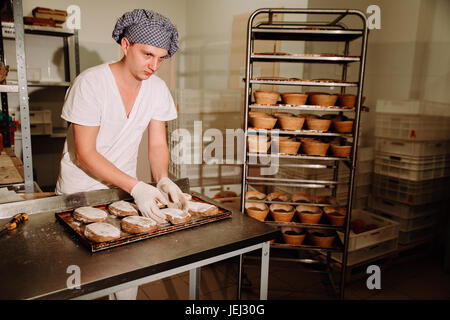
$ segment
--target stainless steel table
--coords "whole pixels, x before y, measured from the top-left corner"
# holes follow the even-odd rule
[[[260,299],[267,299],[269,255],[269,241],[275,237],[277,229],[250,218],[235,210],[232,218],[150,239],[145,240],[98,252],[92,253],[68,230],[57,220],[53,212],[31,213],[29,222],[14,232],[9,232],[0,236],[0,273],[2,277],[0,284],[0,299],[93,299],[124,289],[153,281],[189,270],[190,274],[190,299],[196,299],[199,295],[199,283],[200,267],[254,250],[262,249]],[[70,287],[73,268],[79,268],[81,284],[79,289]],[[9,219],[0,219],[1,226]],[[21,205],[30,208],[25,200]],[[80,201],[71,201],[79,207]],[[20,208],[20,203],[16,203],[15,207]]]

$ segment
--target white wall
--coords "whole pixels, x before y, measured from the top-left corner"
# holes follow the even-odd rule
[[[325,0],[310,0],[308,5],[312,8],[347,8],[358,9],[365,13],[369,5],[376,4],[381,8],[381,29],[370,30],[369,34],[364,89],[364,94],[366,98],[366,105],[372,109],[368,118],[367,124],[363,131],[366,141],[369,145],[373,143],[373,139],[375,111],[375,106],[378,99],[390,99],[395,100],[418,99],[450,103],[450,93],[448,89],[450,85],[450,39],[448,35],[450,28],[450,2],[446,0],[350,0],[343,1]],[[324,66],[317,66],[307,70],[311,74],[323,71]],[[357,69],[353,65],[349,72],[356,76]]]
[[[411,98],[420,99],[446,103],[450,103],[450,38],[449,34],[450,26],[450,1],[446,0],[435,0],[431,1],[422,1],[421,9],[418,21],[418,26],[414,68],[414,75],[411,87]]]
[[[80,60],[81,70],[85,69],[103,62],[114,60],[119,58],[119,50],[111,35],[117,20],[123,13],[139,8],[153,10],[166,16],[177,26],[180,36],[183,37],[186,29],[186,0],[129,0],[125,1],[91,0],[46,0],[43,4],[43,0],[23,0],[23,11],[24,15],[31,16],[34,8],[38,6],[64,10],[70,5],[74,4],[79,6],[81,10],[81,28],[79,31],[80,55]]]
[[[425,99],[449,103],[449,60],[450,0],[347,0],[343,1],[327,0],[305,0],[301,1],[281,0],[189,0],[186,9],[186,35],[183,39],[184,50],[179,53],[184,62],[179,69],[180,87],[199,89],[222,89],[227,87],[227,83],[231,38],[231,27],[234,15],[250,12],[263,7],[348,8],[358,9],[365,13],[369,5],[376,4],[381,8],[381,30],[370,30],[366,70],[366,80],[365,91],[369,104],[375,104],[377,98],[392,99]]]
[[[250,13],[260,8],[301,7],[306,8],[309,0],[227,0],[189,0],[186,13],[186,36],[184,39],[184,49],[180,54],[184,59],[184,64],[180,70],[179,80],[180,86],[184,88],[195,89],[217,89],[221,90],[228,87],[228,82],[232,37],[232,25],[234,16],[246,13]],[[289,68],[282,67],[288,72]]]

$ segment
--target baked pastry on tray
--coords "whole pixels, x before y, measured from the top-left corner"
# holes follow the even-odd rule
[[[88,223],[101,222],[105,221],[108,215],[105,211],[97,208],[91,207],[85,206],[87,207],[82,207],[75,209],[72,215],[74,219],[83,223]]]
[[[122,200],[111,203],[108,207],[108,210],[110,214],[121,217],[128,216],[137,216],[138,212],[134,206],[130,203],[126,201]]]
[[[201,202],[189,201],[188,202],[188,210],[191,215],[196,216],[211,216],[215,215],[219,213],[219,211],[217,207],[211,204]]]
[[[149,232],[154,230],[158,228],[158,226],[156,222],[152,219],[147,217],[137,216],[127,216],[121,220],[121,227],[124,232],[130,233],[134,234],[139,233]]]
[[[85,237],[95,242],[103,242],[115,240],[120,238],[120,230],[114,226],[108,223],[100,222],[96,222],[87,225],[84,232]]]
[[[179,224],[191,221],[192,219],[190,213],[187,212],[180,209],[174,208],[167,208],[159,210],[164,214],[165,214],[170,223],[174,224]]]

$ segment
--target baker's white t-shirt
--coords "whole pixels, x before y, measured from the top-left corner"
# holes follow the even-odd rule
[[[137,157],[139,145],[143,134],[151,119],[165,121],[174,120],[177,116],[176,109],[171,94],[164,81],[153,74],[149,79],[142,81],[141,87],[128,118],[114,77],[108,63],[87,69],[76,78],[67,93],[61,116],[65,120],[79,125],[100,127],[96,141],[97,151],[124,173],[136,178]],[[108,184],[91,175],[79,166],[75,156],[73,129],[71,124],[68,130],[61,161],[59,177],[56,186],[56,192],[66,194],[110,188]]]

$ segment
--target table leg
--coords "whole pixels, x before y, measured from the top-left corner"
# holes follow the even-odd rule
[[[237,300],[241,300],[242,279],[243,265],[243,254],[240,254],[239,257],[238,276],[237,293]]]
[[[268,241],[263,243],[262,247],[261,264],[261,269],[260,290],[260,300],[267,300],[268,290],[268,286],[269,264],[269,258],[270,242]]]
[[[447,230],[445,247],[444,258],[444,272],[449,273],[450,273],[450,220],[448,223]]]
[[[199,298],[200,277],[201,273],[201,267],[197,267],[190,270],[189,271],[189,299],[192,300],[198,300]]]

